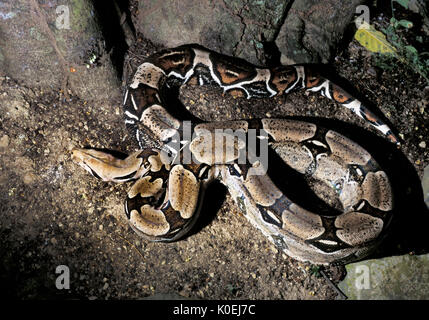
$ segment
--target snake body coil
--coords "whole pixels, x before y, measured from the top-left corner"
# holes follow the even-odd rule
[[[317,92],[347,108],[368,122],[394,143],[399,143],[390,128],[372,113],[358,100],[307,66],[282,66],[270,69],[259,68],[245,61],[216,53],[196,45],[186,45],[156,53],[139,66],[130,82],[124,95],[125,123],[134,130],[141,149],[122,160],[105,153],[91,149],[73,149],[73,159],[93,175],[106,181],[119,182],[137,180],[128,193],[125,203],[126,214],[132,228],[140,235],[152,241],[174,241],[186,234],[198,218],[205,190],[209,182],[218,179],[224,184],[248,220],[288,255],[298,260],[321,264],[352,261],[363,257],[378,244],[392,217],[393,197],[388,177],[369,153],[350,139],[328,128],[323,128],[312,123],[297,120],[271,119],[207,122],[190,125],[191,135],[185,133],[187,123],[172,116],[163,98],[171,87],[187,83],[218,86],[227,92],[252,98],[271,97],[302,88]],[[327,190],[337,201],[330,212],[313,212],[289,198],[273,181],[266,171],[266,164],[255,160],[256,150],[248,147],[251,134],[258,141],[268,143],[288,166]],[[142,136],[150,137],[160,145],[159,149],[144,148]],[[185,157],[191,154],[191,161]]]

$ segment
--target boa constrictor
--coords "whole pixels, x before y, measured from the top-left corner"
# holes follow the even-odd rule
[[[133,128],[141,149],[122,159],[94,149],[73,149],[72,159],[93,175],[105,181],[121,182],[137,180],[129,191],[125,203],[125,211],[130,224],[139,235],[152,241],[174,241],[186,234],[198,218],[205,189],[212,180],[217,179],[224,184],[248,220],[288,255],[298,260],[321,264],[352,261],[363,257],[380,242],[392,217],[393,197],[388,177],[369,153],[350,139],[328,128],[322,128],[310,122],[281,119],[244,120],[191,124],[191,136],[185,134],[185,122],[172,116],[165,102],[166,95],[171,88],[187,83],[218,86],[233,94],[243,94],[249,98],[273,97],[300,88],[319,93],[352,111],[375,127],[392,142],[400,144],[389,127],[371,112],[358,100],[306,65],[282,66],[271,68],[259,68],[243,60],[219,54],[197,45],[185,45],[155,53],[138,67],[127,88],[123,101],[126,124]],[[254,128],[258,133],[256,139],[267,141],[286,164],[304,176],[327,188],[339,200],[330,212],[312,212],[304,205],[296,203],[280,190],[259,160],[251,162],[251,155],[257,151],[246,148],[246,141],[232,133],[233,143],[227,145],[222,137],[213,134],[218,129],[231,129],[249,134]],[[160,148],[151,149],[144,146],[142,135],[159,142]],[[185,161],[185,152],[193,156],[192,161]],[[238,162],[239,156],[244,154],[246,162]]]

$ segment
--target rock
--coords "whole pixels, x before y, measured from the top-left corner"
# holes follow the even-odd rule
[[[6,149],[8,148],[10,139],[9,138],[7,135],[3,135],[0,139],[0,153],[2,153],[8,150]]]
[[[327,63],[335,56],[335,50],[342,39],[344,34],[354,17],[357,6],[365,1],[359,0],[346,1],[336,0],[326,0],[322,1],[314,0],[303,0],[301,1],[294,1],[279,32],[276,43],[281,53],[281,60],[282,64],[306,63]]]
[[[139,1],[138,14],[134,22],[135,26],[144,36],[165,47],[173,47],[188,43],[198,43],[211,49],[226,54],[241,57],[255,64],[266,64],[263,48],[264,42],[275,42],[282,54],[281,59],[282,64],[317,62],[327,62],[333,58],[335,50],[354,17],[356,8],[363,0],[344,1],[336,0],[328,0],[320,1],[314,0],[286,1],[232,0],[214,1],[204,0],[197,3],[190,0],[175,1],[171,0],[163,1]]]
[[[29,118],[29,110],[30,106],[26,99],[20,90],[16,88],[11,88],[7,96],[0,96],[0,104],[2,107],[2,112],[6,118],[23,121],[21,120]]]
[[[24,174],[23,179],[24,184],[28,185],[33,183],[39,178],[32,172],[28,172]]]
[[[374,69],[376,68],[370,67],[367,71],[369,75],[370,75],[374,77],[378,76],[377,75],[377,71]]]
[[[424,271],[429,269],[429,254],[416,256],[410,255],[397,256],[380,259],[368,260],[347,265],[347,277],[339,284],[339,288],[347,295],[349,299],[366,300],[376,300],[429,299],[429,273]]]
[[[87,68],[86,64],[92,52],[96,51],[100,57],[107,54],[101,30],[95,18],[92,1],[86,0],[65,1],[53,0],[41,5],[37,0],[7,0],[2,2],[0,17],[0,29],[3,35],[8,35],[0,38],[0,74],[4,74],[31,87],[57,88],[72,92],[85,100],[107,99],[119,94],[119,83],[117,75],[109,58],[105,59],[102,66],[95,68]]]
[[[166,47],[174,47],[182,44],[197,43],[216,51],[231,55],[238,56],[256,64],[264,64],[262,40],[273,41],[278,29],[282,22],[282,17],[290,1],[228,0],[216,1],[204,0],[196,2],[191,0],[176,1],[172,0],[164,1],[151,0],[139,2],[138,15],[134,23],[136,29],[149,39]]]

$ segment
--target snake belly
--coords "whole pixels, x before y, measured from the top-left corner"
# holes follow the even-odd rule
[[[388,176],[368,152],[350,139],[328,128],[323,128],[309,122],[281,119],[257,119],[192,124],[191,135],[185,135],[183,119],[174,118],[164,102],[170,88],[187,83],[222,87],[225,92],[250,98],[271,97],[299,89],[317,92],[347,108],[372,125],[391,142],[400,143],[389,127],[360,102],[345,91],[307,66],[282,66],[270,69],[257,67],[243,60],[222,55],[197,45],[186,45],[177,48],[160,51],[149,57],[138,67],[127,88],[123,100],[126,125],[133,130],[141,149],[124,160],[114,159],[104,160],[99,154],[93,155],[92,150],[76,149],[72,153],[75,161],[95,176],[104,180],[119,182],[137,180],[128,193],[125,203],[126,214],[132,228],[140,235],[152,241],[174,241],[186,234],[198,218],[206,187],[213,180],[220,180],[226,187],[246,218],[280,249],[293,258],[318,264],[353,261],[362,258],[375,248],[385,233],[392,217],[393,197]],[[280,190],[258,161],[250,161],[249,151],[241,136],[231,133],[232,143],[216,142],[217,137],[213,132],[230,128],[247,136],[253,130],[265,132],[265,136],[256,136],[260,140],[265,139],[287,165],[297,172],[315,181],[334,194],[339,205],[331,214],[311,211],[303,205],[296,203]],[[146,149],[143,140],[147,137],[158,143],[159,149]],[[191,155],[192,161],[184,161],[186,152]],[[247,159],[245,163],[239,161],[241,154]],[[274,174],[282,175],[281,169]]]

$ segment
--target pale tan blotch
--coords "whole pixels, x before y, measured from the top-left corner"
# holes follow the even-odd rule
[[[72,160],[91,173],[89,168],[95,172],[103,181],[115,181],[115,178],[129,175],[134,172],[137,172],[140,168],[143,160],[137,156],[140,155],[140,151],[135,152],[127,157],[126,159],[120,159],[115,157],[108,153],[92,149],[80,149],[76,148],[72,150]]]
[[[136,72],[130,85],[131,88],[136,89],[140,83],[144,84],[155,89],[158,89],[159,82],[161,78],[165,76],[165,72],[160,68],[149,62],[145,62],[138,67]]]
[[[303,174],[307,172],[308,169],[312,164],[314,160],[313,156],[310,151],[307,147],[296,143],[288,142],[278,143],[276,142],[271,144],[271,146],[287,165],[299,172]]]
[[[374,173],[370,171],[366,176],[362,184],[363,195],[362,198],[368,201],[370,205],[381,210],[386,211],[392,210],[393,206],[393,199],[391,187],[387,176],[384,171],[378,171]]]
[[[209,52],[207,52],[207,51],[194,48],[191,49],[194,51],[195,55],[194,59],[193,64],[194,67],[199,64],[203,65],[209,68],[210,70],[212,67],[212,61],[211,61]]]
[[[197,125],[194,130],[197,135],[199,135],[203,134],[207,131],[213,132],[214,133],[216,129],[222,130],[226,130],[227,129],[235,131],[236,130],[240,130],[240,129],[247,133],[248,129],[248,122],[243,120],[239,120],[235,121],[226,121],[212,122],[202,123]]]
[[[142,123],[152,131],[162,142],[173,136],[177,133],[177,130],[180,126],[180,121],[175,118],[166,111],[162,106],[158,105],[152,105],[143,112],[141,119]]]
[[[185,219],[189,219],[193,215],[197,208],[199,195],[199,191],[200,185],[195,176],[192,172],[186,169],[181,165],[177,165],[172,168],[169,177],[169,196],[170,202],[174,210],[178,211],[181,217]]]
[[[267,91],[272,95],[270,96],[275,96],[278,92],[272,89],[269,84],[269,81],[271,77],[271,73],[269,69],[261,68],[256,68],[257,75],[250,81],[253,82],[264,82],[266,85],[266,87]]]
[[[341,215],[337,217],[335,221],[335,225],[339,230],[336,231],[336,235],[337,235],[339,239],[352,246],[359,245],[377,238],[382,230],[383,226],[383,220],[363,213],[357,212],[348,212]]]
[[[168,172],[171,168],[172,160],[168,153],[163,150],[159,153],[159,158],[161,162],[165,167],[165,168]]]
[[[263,119],[261,120],[263,127],[263,129],[269,133],[277,142],[284,141],[289,141],[300,142],[313,137],[315,134],[317,128],[315,124],[295,120],[277,119]]]
[[[341,202],[344,209],[344,211],[348,211],[354,206],[360,202],[362,198],[362,191],[361,184],[355,181],[351,180],[346,180],[345,182],[344,180],[342,187],[339,197],[340,202]]]
[[[151,176],[144,176],[134,183],[134,184],[130,189],[128,193],[128,198],[133,198],[139,194],[140,194],[141,197],[149,197],[154,196],[160,191],[162,187],[163,181],[160,177],[151,182]]]
[[[353,164],[365,165],[371,159],[371,155],[365,150],[355,142],[336,132],[329,130],[325,136],[327,143],[328,143],[333,154],[344,160],[346,163]]]
[[[325,229],[323,226],[322,220],[320,216],[304,209],[293,203],[288,207],[290,208],[283,211],[282,216],[282,223],[283,221],[282,229],[283,229],[297,236],[302,239],[308,240],[320,236],[324,233]]]
[[[170,226],[163,212],[154,208],[147,204],[146,204],[141,207],[140,212],[136,210],[132,210],[130,214],[130,222],[139,230],[145,234],[151,236],[158,236],[167,234],[170,229]]]
[[[259,204],[267,207],[273,205],[276,201],[278,199],[283,195],[281,191],[277,188],[270,178],[266,175],[248,175],[243,183],[251,195],[254,201]]]
[[[348,175],[348,171],[347,167],[343,164],[337,161],[334,157],[328,156],[326,154],[322,154],[317,157],[317,164],[316,169],[313,174],[313,178],[314,177],[323,181],[328,184],[330,184],[341,179],[345,179]]]
[[[159,154],[157,155],[150,155],[148,158],[148,162],[149,162],[151,166],[150,170],[153,172],[157,172],[162,169],[163,163],[160,155]]]
[[[198,132],[200,135],[193,139],[189,147],[190,150],[197,161],[210,165],[217,164],[223,164],[231,162],[238,159],[240,154],[240,151],[246,147],[246,142],[241,139],[235,134],[229,134],[225,132],[218,134],[212,131],[199,128]]]
[[[334,196],[337,196],[344,210],[350,210],[350,208],[358,203],[362,198],[362,191],[360,183],[354,180],[353,176],[350,173],[350,171],[346,164],[339,162],[337,157],[329,156],[324,154],[317,157],[317,162],[316,169],[311,176],[322,182],[327,187],[335,192]]]

